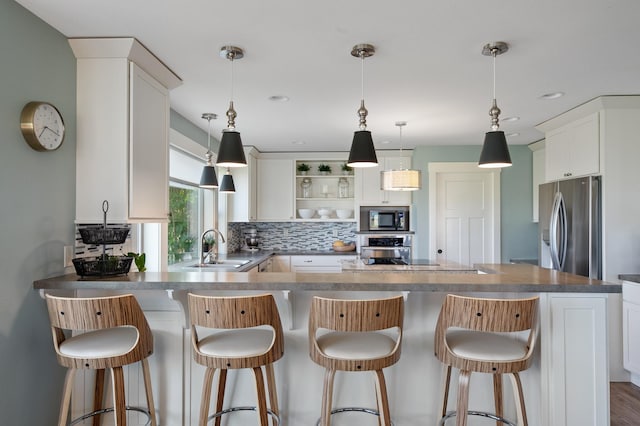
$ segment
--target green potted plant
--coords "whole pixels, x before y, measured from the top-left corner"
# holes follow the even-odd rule
[[[126,255],[134,258],[134,262],[139,272],[143,272],[147,270],[145,265],[146,259],[146,254],[144,253],[140,253],[130,252]]]
[[[211,233],[207,233],[204,238],[202,250],[203,254],[205,254],[212,250],[214,245],[215,245],[215,239]]]
[[[322,175],[327,175],[331,173],[331,168],[329,165],[325,164],[322,164],[318,165],[318,170],[321,176]]]
[[[304,163],[301,163],[297,165],[297,170],[299,173],[299,175],[306,175],[309,170],[310,170],[310,166],[308,164]]]
[[[341,169],[343,173],[343,175],[347,175],[351,174],[352,170],[352,167],[348,166],[348,165],[346,162],[341,165]]]
[[[181,247],[183,252],[182,259],[183,260],[191,260],[192,256],[191,252],[195,239],[191,236],[188,235],[183,238]]]

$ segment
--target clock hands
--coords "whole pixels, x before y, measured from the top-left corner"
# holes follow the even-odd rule
[[[59,133],[53,130],[47,126],[44,126],[43,130],[42,130],[38,136],[40,138],[45,131],[46,130],[48,130],[53,133],[57,136],[59,136]]]

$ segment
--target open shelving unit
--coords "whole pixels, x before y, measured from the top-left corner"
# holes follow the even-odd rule
[[[355,203],[354,191],[355,187],[353,170],[346,172],[342,172],[342,166],[346,161],[326,160],[296,160],[295,168],[296,172],[295,179],[295,208],[297,220],[316,220],[355,221],[354,207]],[[315,209],[315,215],[309,219],[301,219],[298,209]],[[347,218],[337,218],[336,209],[350,209],[353,213]],[[348,190],[345,197],[339,197],[339,185],[341,181],[346,181],[348,185]],[[321,217],[317,211],[322,208],[331,209],[329,217]],[[311,181],[308,196],[304,194],[303,183],[306,179]],[[327,165],[331,168],[330,172],[323,173],[317,168],[321,165]],[[309,171],[303,172],[297,170],[302,163],[309,166]]]

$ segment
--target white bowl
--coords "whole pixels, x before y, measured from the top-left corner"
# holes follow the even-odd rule
[[[313,217],[315,214],[315,209],[298,209],[298,213],[300,217],[301,218],[305,219],[309,219]]]
[[[330,216],[333,210],[329,208],[323,207],[322,207],[318,209],[318,214],[324,219],[328,219]]]
[[[336,209],[336,214],[338,218],[342,219],[346,219],[351,218],[353,211],[352,209]]]

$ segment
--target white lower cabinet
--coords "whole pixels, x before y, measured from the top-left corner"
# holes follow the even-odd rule
[[[595,294],[541,294],[541,357],[542,405],[543,411],[541,424],[551,426],[609,426],[609,375],[607,333],[607,295]]]
[[[622,320],[623,330],[623,367],[631,373],[631,381],[640,387],[640,284],[635,282],[623,281],[623,316]]]
[[[336,273],[342,271],[342,260],[353,260],[357,257],[354,255],[295,255],[291,257],[291,272],[310,273]]]

